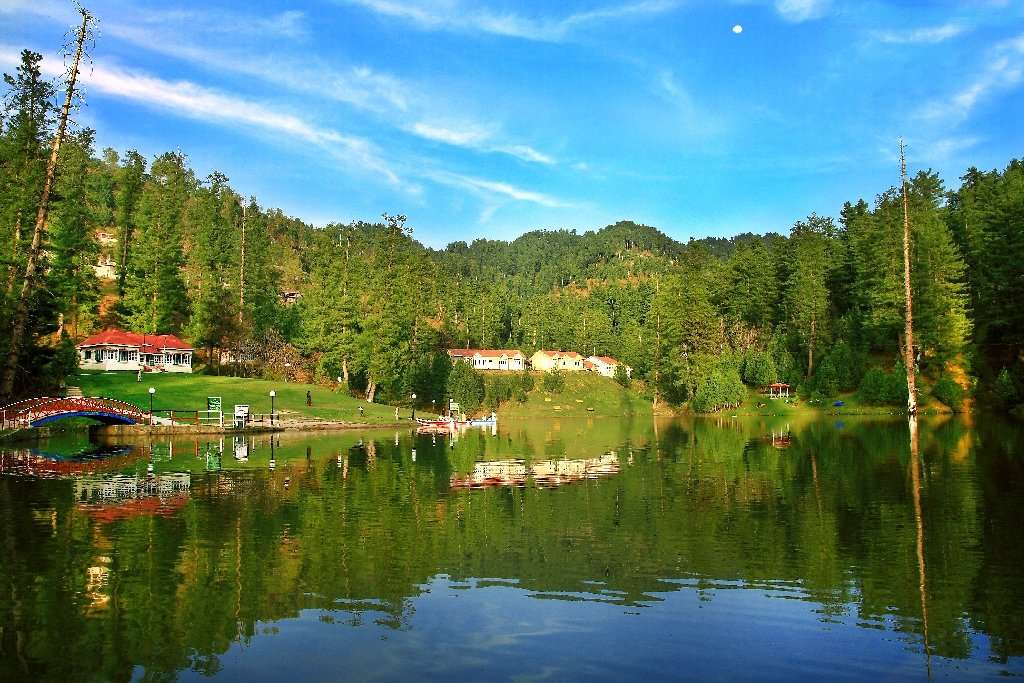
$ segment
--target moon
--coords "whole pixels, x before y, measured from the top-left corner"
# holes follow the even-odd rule
[[[741,34],[743,31],[743,26],[739,24],[735,24],[731,29],[734,34]]]

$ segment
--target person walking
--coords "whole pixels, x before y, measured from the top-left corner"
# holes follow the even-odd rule
[[[306,403],[307,407],[311,407],[312,405],[312,400],[311,391],[307,391],[306,396]]]

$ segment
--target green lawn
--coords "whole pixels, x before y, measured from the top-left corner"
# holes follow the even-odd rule
[[[535,389],[529,393],[527,403],[510,402],[502,405],[499,411],[499,416],[516,417],[600,416],[619,416],[635,414],[652,414],[652,404],[633,391],[625,389],[612,379],[587,372],[569,372],[565,374],[565,388],[560,392],[548,392],[543,390],[542,372],[535,374]]]
[[[124,372],[82,373],[76,378],[84,396],[101,396],[130,402],[145,410],[149,407],[148,388],[156,388],[153,405],[155,410],[205,410],[207,396],[221,396],[225,416],[232,414],[234,404],[249,404],[251,413],[270,413],[269,391],[276,390],[275,409],[283,419],[296,418],[310,418],[375,424],[394,423],[394,407],[368,403],[362,400],[315,385],[244,378],[190,374],[154,373],[144,375],[141,383],[137,381],[135,373]],[[305,406],[307,390],[312,393],[312,407]],[[407,420],[410,416],[409,408],[401,408],[401,417]],[[364,416],[359,415],[358,407],[364,408]]]

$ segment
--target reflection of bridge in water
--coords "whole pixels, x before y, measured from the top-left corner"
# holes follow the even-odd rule
[[[450,487],[455,488],[479,488],[495,486],[525,486],[530,478],[539,488],[554,488],[568,483],[614,475],[620,471],[618,457],[613,451],[596,458],[580,459],[548,460],[538,461],[528,464],[521,460],[505,460],[477,462],[472,473],[464,476],[455,475],[450,480]]]

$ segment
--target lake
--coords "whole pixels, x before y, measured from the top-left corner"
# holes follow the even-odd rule
[[[1024,675],[1024,430],[989,417],[922,420],[915,448],[906,421],[824,416],[796,421],[757,419],[505,421],[495,430],[469,430],[456,438],[394,430],[98,444],[73,436],[0,452],[0,680],[439,680],[843,680],[972,680]]]

